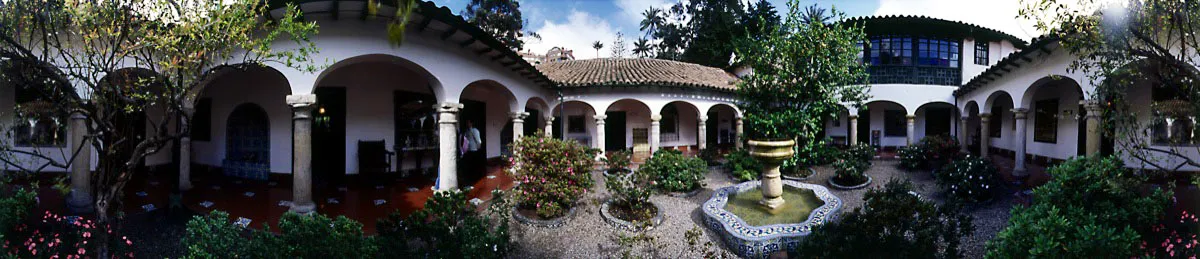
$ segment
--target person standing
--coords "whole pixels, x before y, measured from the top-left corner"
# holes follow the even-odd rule
[[[462,142],[460,146],[462,149],[462,156],[460,160],[460,168],[466,177],[461,179],[469,179],[472,184],[476,178],[481,178],[486,167],[481,150],[482,143],[480,131],[474,126],[472,120],[466,120],[464,129],[462,135]]]

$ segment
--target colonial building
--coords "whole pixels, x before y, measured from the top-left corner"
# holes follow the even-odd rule
[[[536,65],[445,8],[423,1],[411,21],[403,46],[394,47],[387,42],[384,22],[359,19],[364,1],[305,1],[305,20],[318,22],[321,32],[311,39],[321,51],[312,60],[330,62],[320,73],[307,73],[275,64],[247,71],[226,71],[213,78],[194,102],[191,137],[145,160],[149,167],[179,167],[182,188],[190,188],[190,172],[204,170],[247,179],[285,178],[293,183],[292,211],[313,211],[312,186],[337,181],[341,176],[386,173],[437,178],[437,190],[454,189],[473,176],[460,171],[460,134],[469,126],[480,131],[484,158],[502,157],[512,139],[537,132],[568,138],[605,150],[629,149],[644,155],[661,148],[697,150],[718,146],[741,146],[742,116],[733,91],[742,69],[724,69],[666,60],[619,58],[573,60],[568,50],[551,51],[554,61]],[[926,136],[953,135],[971,152],[1014,156],[1019,174],[1029,160],[1050,161],[1099,152],[1112,143],[1096,134],[1098,102],[1089,98],[1096,88],[1083,75],[1066,70],[1073,57],[1050,39],[1037,39],[1030,43],[995,30],[959,22],[916,16],[887,16],[850,19],[866,26],[870,43],[863,46],[862,60],[870,66],[870,98],[863,107],[849,107],[826,125],[826,135],[835,143],[863,142],[889,149],[911,144]],[[16,134],[3,136],[22,150],[56,153],[81,144],[82,131],[71,120],[19,121],[7,110],[36,100],[9,85],[0,86],[0,124],[17,126]],[[1144,122],[1161,124],[1162,138],[1192,138],[1191,117],[1152,122],[1148,104],[1139,106]],[[1132,97],[1141,104],[1172,99],[1153,94],[1150,87],[1134,87]],[[73,175],[82,176],[97,164],[95,155],[72,162]],[[276,48],[287,48],[294,43],[280,40]]]

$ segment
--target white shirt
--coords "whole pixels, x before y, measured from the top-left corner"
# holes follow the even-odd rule
[[[467,150],[472,152],[480,150],[481,140],[480,133],[477,128],[471,127],[467,132]]]

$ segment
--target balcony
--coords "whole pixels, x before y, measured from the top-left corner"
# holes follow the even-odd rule
[[[887,65],[873,65],[868,68],[870,76],[870,83],[875,84],[912,84],[935,85],[947,85],[956,86],[961,84],[961,68],[953,67],[915,66]]]

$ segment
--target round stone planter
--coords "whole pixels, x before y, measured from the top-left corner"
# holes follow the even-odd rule
[[[667,195],[671,197],[682,198],[689,198],[694,196],[701,192],[704,189],[701,187],[699,187],[694,190],[686,192],[668,192]]]
[[[780,224],[761,226],[750,225],[737,215],[725,209],[730,197],[739,193],[757,191],[761,181],[754,180],[715,190],[711,198],[703,204],[701,208],[704,214],[705,225],[719,234],[726,244],[728,248],[738,255],[745,258],[766,258],[771,254],[782,250],[795,248],[803,238],[811,233],[812,228],[832,221],[843,204],[841,199],[832,194],[829,190],[822,186],[784,179],[782,183],[791,187],[812,190],[817,197],[825,203],[811,212],[806,221],[796,224]]]
[[[829,185],[835,188],[843,190],[848,190],[859,189],[864,188],[872,183],[873,179],[868,175],[866,175],[867,179],[865,182],[857,185],[850,186],[846,186],[840,185],[834,182],[833,178],[831,178],[827,181]]]
[[[661,225],[664,219],[662,209],[655,204],[651,203],[655,208],[655,213],[654,217],[650,219],[649,225],[627,221],[617,217],[610,212],[610,205],[613,201],[609,200],[602,204],[601,209],[601,216],[608,224],[623,230],[632,231],[644,231],[651,230]]]
[[[781,177],[786,180],[801,181],[805,181],[809,179],[811,179],[817,175],[817,173],[814,169],[810,168],[805,169],[811,172],[810,173],[809,175],[805,177],[795,177],[789,176],[785,174],[782,174]]]
[[[551,219],[539,219],[526,217],[519,212],[518,207],[513,206],[512,214],[515,219],[523,224],[537,227],[548,228],[557,228],[564,225],[576,215],[576,209],[573,205],[566,214],[560,217]]]
[[[620,174],[619,175],[621,176],[628,177],[628,176],[633,174],[633,171],[629,169],[624,169],[625,172]],[[606,178],[610,176],[617,175],[619,174],[617,174],[610,173],[608,170],[603,170],[602,173],[602,175],[606,177]]]

